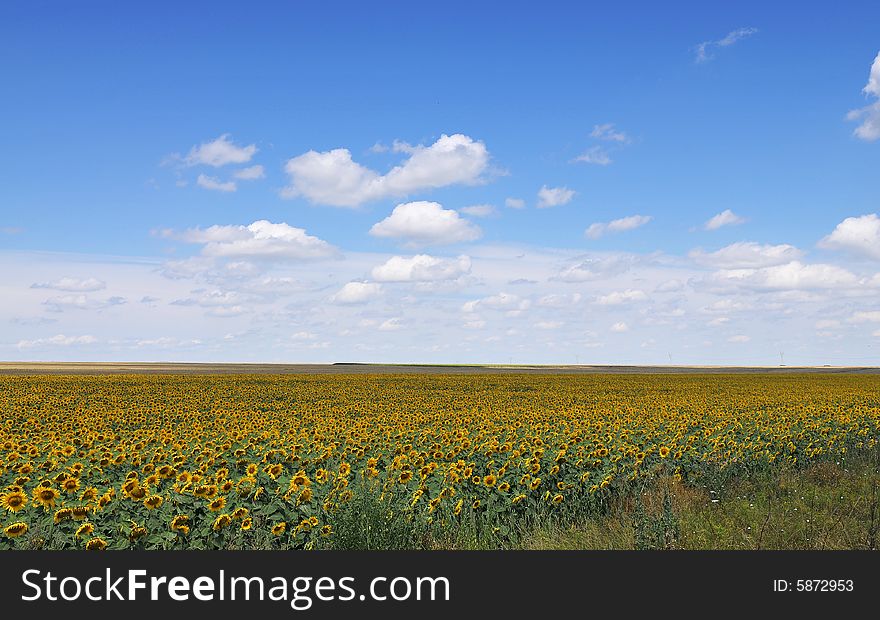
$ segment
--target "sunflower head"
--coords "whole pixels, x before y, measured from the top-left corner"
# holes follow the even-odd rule
[[[18,490],[19,491],[11,491],[0,496],[0,506],[10,512],[16,512],[26,507],[27,503],[27,496],[22,491]]]
[[[15,538],[24,535],[29,529],[27,524],[23,522],[16,522],[4,528],[4,534],[9,538]]]
[[[93,538],[86,543],[86,549],[92,551],[97,551],[106,549],[108,543],[104,539],[100,538]]]

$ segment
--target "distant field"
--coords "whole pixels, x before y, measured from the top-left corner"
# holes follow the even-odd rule
[[[141,374],[181,374],[204,375],[227,374],[433,374],[473,374],[496,373],[559,374],[779,374],[808,373],[841,374],[880,374],[880,367],[818,366],[649,366],[627,365],[495,365],[363,364],[349,363],[327,364],[274,364],[150,363],[56,362],[34,363],[0,362],[0,375],[57,374],[62,375]]]

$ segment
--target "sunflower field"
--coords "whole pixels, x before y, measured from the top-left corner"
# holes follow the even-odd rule
[[[695,485],[719,485],[725,478],[825,461],[843,462],[855,455],[876,452],[880,425],[880,377],[867,375],[720,375],[336,374],[332,375],[239,375],[3,376],[0,385],[0,549],[102,549],[333,548],[365,501],[379,507],[384,519],[410,530],[475,526],[495,537],[499,546],[521,524],[555,515],[572,519],[599,511],[613,497],[660,476]]]

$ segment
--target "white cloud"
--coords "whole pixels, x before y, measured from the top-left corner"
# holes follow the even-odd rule
[[[290,338],[295,341],[303,341],[314,340],[317,338],[317,334],[309,331],[301,331],[294,333]]]
[[[855,312],[849,320],[854,323],[869,322],[880,322],[880,310],[876,311],[859,311]]]
[[[863,89],[864,94],[877,100],[862,108],[850,111],[846,117],[850,120],[862,120],[861,124],[854,130],[854,134],[859,138],[866,141],[874,141],[880,138],[880,53],[878,53],[872,64],[868,82]]]
[[[223,182],[215,177],[211,177],[204,174],[200,174],[197,178],[197,185],[205,189],[215,191],[219,191],[227,193],[236,191],[237,187],[236,183],[232,181]]]
[[[711,48],[723,47],[727,47],[742,39],[750,36],[758,32],[758,29],[749,27],[751,28],[740,28],[729,32],[726,36],[721,39],[712,41],[705,41],[696,46],[696,62],[701,63],[707,62],[715,57],[711,53]]]
[[[20,340],[16,345],[18,349],[26,349],[49,346],[61,346],[86,345],[95,343],[98,340],[93,336],[89,335],[77,336],[67,336],[60,334],[52,337],[29,340]]]
[[[537,192],[538,199],[537,208],[546,208],[568,204],[573,198],[576,192],[565,187],[558,187],[552,188],[545,185]]]
[[[49,289],[70,292],[93,292],[106,288],[106,283],[95,278],[89,278],[81,279],[69,277],[63,277],[53,281],[37,283],[32,284],[30,288],[37,289]]]
[[[574,283],[598,280],[625,273],[634,266],[637,260],[634,256],[626,255],[611,255],[607,256],[586,259],[562,268],[557,275],[552,278],[554,280]]]
[[[647,299],[647,295],[643,291],[635,289],[628,289],[623,291],[615,291],[606,295],[599,296],[596,301],[597,304],[606,306],[611,305],[617,305],[634,302],[643,301]]]
[[[727,287],[757,290],[823,290],[855,288],[860,285],[861,280],[850,272],[838,266],[826,264],[804,264],[798,261],[793,261],[785,264],[755,269],[741,269],[721,270],[714,273],[707,283],[716,287]]]
[[[315,259],[336,256],[339,252],[332,245],[316,237],[308,235],[304,229],[292,227],[285,223],[274,223],[264,220],[258,220],[247,226],[237,225],[215,225],[205,229],[191,229],[180,235],[183,240],[192,243],[204,244],[202,255],[209,257],[241,258],[246,257],[259,258],[264,257],[294,259]]]
[[[645,225],[653,219],[651,216],[639,215],[632,215],[605,223],[600,222],[591,224],[585,231],[585,236],[591,239],[597,239],[607,233],[614,233],[632,230]]]
[[[605,166],[614,163],[607,151],[600,146],[596,145],[589,148],[583,153],[574,159],[575,162],[582,162],[590,164]]]
[[[458,210],[465,214],[476,217],[489,217],[497,214],[497,210],[493,205],[487,204],[480,204],[463,207]]]
[[[479,309],[484,308],[506,311],[515,311],[519,312],[527,310],[531,304],[529,300],[521,298],[517,295],[500,292],[500,293],[480,299],[467,302],[462,306],[462,311],[466,313],[472,313]]]
[[[395,331],[400,329],[403,327],[402,320],[398,317],[393,317],[395,318],[390,318],[381,323],[378,329],[381,331]]]
[[[609,141],[621,143],[629,143],[629,138],[625,132],[615,130],[613,123],[595,124],[590,135],[594,138],[606,141]]]
[[[525,208],[525,200],[519,198],[515,198],[509,197],[505,199],[505,206],[509,208],[517,209],[521,209]]]
[[[815,323],[815,328],[821,330],[825,330],[838,328],[840,325],[840,321],[831,319],[824,320],[820,320]]]
[[[539,307],[554,308],[564,308],[573,306],[580,302],[583,296],[579,293],[575,293],[573,294],[550,294],[542,296],[536,303]]]
[[[395,143],[395,152],[407,152],[410,157],[384,175],[354,162],[348,149],[341,148],[323,152],[310,151],[287,161],[285,169],[290,178],[290,183],[281,194],[285,197],[302,196],[316,204],[344,207],[356,207],[368,202],[385,198],[406,196],[414,192],[458,184],[474,185],[483,182],[489,164],[490,154],[483,143],[461,134],[448,135],[443,134],[436,142],[428,146],[420,145],[412,146],[401,143]]]
[[[839,223],[831,234],[823,238],[819,243],[820,247],[829,249],[846,250],[876,260],[880,260],[880,218],[876,213],[872,213],[857,217],[849,217]]]
[[[616,322],[611,326],[610,330],[615,333],[624,333],[630,330],[628,326],[625,322]]]
[[[727,209],[709,219],[704,225],[704,229],[710,231],[716,230],[724,226],[739,225],[745,222],[745,218],[739,216],[729,209]]]
[[[219,138],[192,148],[183,162],[190,166],[205,165],[220,167],[229,164],[241,164],[249,162],[257,151],[257,147],[253,144],[242,147],[235,145],[229,138],[230,134],[223,134]]]
[[[379,296],[382,290],[381,285],[376,283],[352,281],[347,283],[336,293],[331,297],[331,301],[338,304],[360,304],[365,303]]]
[[[244,180],[255,180],[265,178],[265,171],[263,165],[255,165],[249,167],[243,168],[234,172],[233,176],[237,179]]]
[[[476,240],[482,235],[479,227],[464,219],[455,210],[445,209],[437,202],[418,201],[397,205],[388,217],[372,226],[369,232],[372,236],[405,239],[407,246],[414,247],[425,245],[442,245]]]
[[[746,343],[750,341],[751,337],[747,335],[735,335],[728,338],[728,342],[735,343]]]
[[[69,309],[82,310],[101,310],[115,306],[123,305],[128,302],[125,298],[118,296],[109,297],[103,300],[99,300],[91,298],[84,294],[67,294],[49,298],[42,303],[51,312],[62,312]]]
[[[561,328],[565,323],[558,321],[540,321],[535,323],[535,327],[539,329],[546,330],[553,330]]]
[[[775,245],[764,245],[754,242],[737,242],[711,253],[707,253],[698,248],[689,253],[689,257],[699,264],[722,269],[741,269],[756,268],[787,263],[800,258],[803,254],[800,250],[793,246],[785,244]]]
[[[392,257],[382,264],[373,268],[371,274],[374,280],[381,282],[429,282],[455,279],[470,272],[471,266],[471,259],[467,256],[462,255],[454,259],[445,259],[423,254],[419,254],[408,258],[397,256]]]

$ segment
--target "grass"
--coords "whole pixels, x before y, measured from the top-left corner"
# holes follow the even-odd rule
[[[847,466],[826,462],[751,479],[733,479],[719,491],[695,487],[669,479],[660,480],[641,493],[614,501],[606,514],[582,523],[555,524],[524,533],[518,545],[525,549],[627,549],[650,548],[746,550],[765,549],[805,550],[878,549],[880,534],[880,468],[876,454]]]

